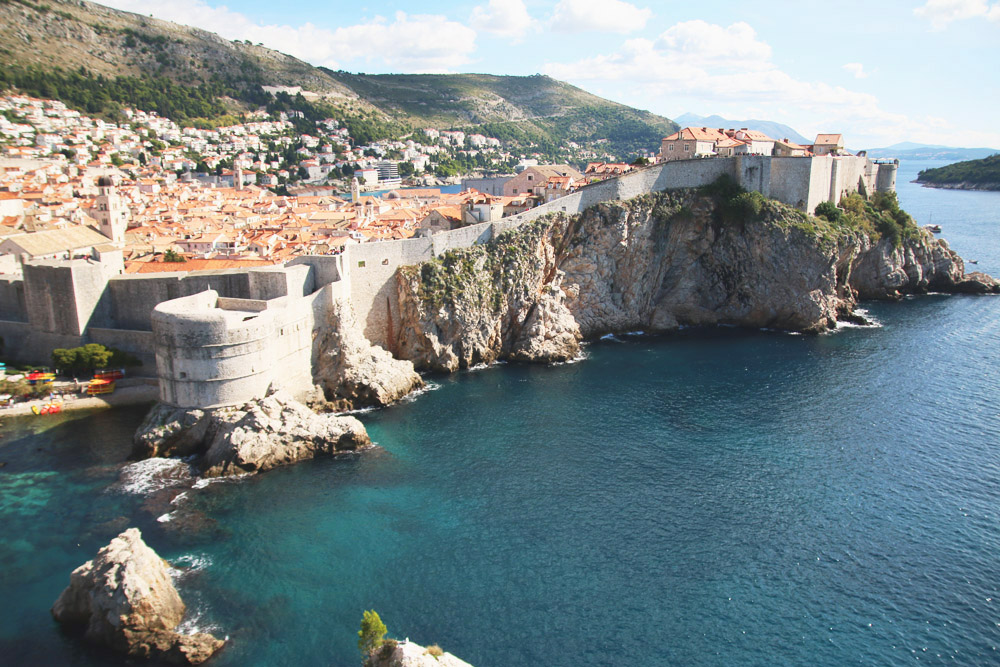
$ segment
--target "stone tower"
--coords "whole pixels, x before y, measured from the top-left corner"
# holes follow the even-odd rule
[[[123,245],[125,240],[125,234],[129,217],[129,213],[117,193],[112,179],[107,176],[103,176],[98,179],[99,194],[96,199],[95,212],[94,218],[99,222],[99,231],[110,239],[117,245]]]
[[[236,190],[243,190],[243,174],[242,163],[240,160],[236,160],[235,170],[234,177],[234,186]]]
[[[360,200],[360,185],[357,177],[353,177],[351,184],[351,189],[352,203],[357,204]]]

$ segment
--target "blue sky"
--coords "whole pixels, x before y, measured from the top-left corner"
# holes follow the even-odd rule
[[[997,109],[1000,105],[1000,0],[931,0],[833,3],[808,0],[751,3],[716,0],[651,2],[616,0],[484,0],[468,2],[377,3],[244,1],[224,4],[215,0],[106,0],[102,4],[210,30],[230,39],[249,39],[315,64],[359,73],[476,72],[523,75],[542,72],[613,100],[673,118],[687,111],[736,119],[758,118],[787,123],[808,137],[820,132],[842,132],[849,147],[870,148],[904,141],[972,147],[1000,147]]]

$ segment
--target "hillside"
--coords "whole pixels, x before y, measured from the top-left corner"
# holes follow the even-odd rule
[[[523,146],[533,146],[541,152],[556,153],[570,141],[624,157],[634,152],[656,149],[661,137],[677,129],[669,119],[606,100],[545,76],[514,77],[473,74],[439,75],[365,75],[319,69],[295,58],[258,45],[224,39],[210,32],[78,0],[0,0],[0,88],[14,87],[30,95],[59,99],[88,113],[114,116],[120,106],[134,106],[185,122],[227,122],[240,113],[264,106],[272,99],[260,86],[298,86],[317,95],[296,102],[307,116],[364,119],[370,138],[392,138],[429,125],[441,129],[470,129]]]
[[[919,173],[917,182],[933,187],[960,189],[989,190],[1000,190],[1000,153],[982,159],[960,162],[937,168],[924,170]]]
[[[676,130],[676,124],[666,118],[604,99],[569,84],[542,75],[526,76],[499,76],[484,74],[416,75],[368,75],[329,71],[331,76],[365,100],[417,127],[425,126],[467,128],[505,140],[522,143],[557,144],[573,141],[581,144],[606,142],[622,153],[655,149],[663,136]]]

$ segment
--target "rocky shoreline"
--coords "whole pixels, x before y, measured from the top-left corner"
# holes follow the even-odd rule
[[[353,451],[371,444],[364,426],[354,417],[329,414],[318,414],[283,391],[275,391],[262,398],[240,406],[204,410],[178,408],[160,403],[149,412],[133,438],[132,458],[138,460],[155,457],[192,457],[193,467],[204,477],[253,474],[300,461],[343,451]]]
[[[914,181],[924,187],[955,190],[980,191],[1000,191],[1000,182],[988,183],[975,183],[967,182],[945,183],[937,183],[918,180]]]
[[[396,354],[424,370],[447,372],[504,359],[545,363],[575,358],[581,341],[634,330],[665,332],[684,326],[726,325],[817,333],[834,328],[839,319],[850,319],[859,299],[890,299],[931,291],[984,294],[1000,292],[1000,282],[982,273],[966,274],[962,259],[943,241],[909,223],[892,238],[814,218],[776,202],[747,198],[735,200],[749,209],[737,209],[699,191],[684,189],[598,205],[578,216],[552,215],[500,236],[487,244],[451,251],[434,261],[400,269],[396,277],[401,319]]]

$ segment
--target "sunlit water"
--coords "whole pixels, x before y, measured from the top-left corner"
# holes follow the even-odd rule
[[[363,609],[377,608],[393,635],[439,645],[476,665],[693,665],[998,664],[1000,658],[1000,298],[930,296],[868,305],[878,328],[846,328],[818,337],[730,329],[688,330],[664,337],[619,336],[591,344],[583,362],[553,367],[508,365],[432,379],[436,389],[390,409],[360,414],[380,449],[358,456],[305,463],[252,478],[187,487],[182,466],[153,475],[154,463],[121,468],[142,409],[8,421],[2,428],[0,482],[0,661],[12,664],[120,664],[120,660],[61,633],[47,612],[74,569],[126,526],[139,526],[148,542],[177,567],[177,581],[190,609],[185,629],[208,629],[231,638],[217,665],[357,665],[356,632]],[[918,166],[902,165],[900,199],[921,223],[939,223],[953,247],[988,272],[1000,275],[1000,194],[924,190],[907,183]]]

